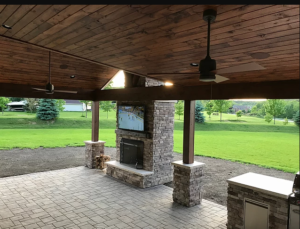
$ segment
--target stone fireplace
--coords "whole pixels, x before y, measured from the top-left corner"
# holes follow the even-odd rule
[[[116,149],[117,147],[116,161],[106,162],[107,168],[106,174],[110,176],[134,185],[139,187],[144,188],[166,183],[172,181],[173,177],[173,168],[172,164],[173,156],[173,140],[174,118],[175,109],[173,104],[177,101],[150,100],[146,101],[117,101],[117,105],[124,105],[128,104],[135,105],[145,105],[145,132],[139,132],[120,129],[115,130],[116,136]],[[142,169],[137,169],[135,166],[122,163],[121,154],[122,147],[124,147],[124,141],[131,144],[130,140],[134,142],[135,141],[143,142],[143,151],[142,158],[140,161]],[[145,86],[159,86],[157,81],[146,79]],[[118,122],[116,126],[118,128]]]

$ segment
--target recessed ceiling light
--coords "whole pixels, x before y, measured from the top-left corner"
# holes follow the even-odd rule
[[[75,75],[71,75],[70,78],[73,78],[71,79],[75,78]]]
[[[191,63],[190,65],[194,67],[196,67],[200,65],[197,63]]]
[[[250,56],[255,59],[265,59],[269,57],[271,55],[269,53],[261,52],[257,52],[255,53],[251,53]]]
[[[12,27],[8,25],[4,24],[2,24],[2,28],[3,27],[7,29],[12,29]]]
[[[166,82],[165,81],[165,86],[172,86],[173,84],[174,83]]]

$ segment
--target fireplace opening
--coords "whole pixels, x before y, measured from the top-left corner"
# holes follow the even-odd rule
[[[144,146],[144,142],[142,141],[135,140],[122,138],[120,144],[120,163],[122,163],[134,168],[139,169],[143,169],[143,156]]]

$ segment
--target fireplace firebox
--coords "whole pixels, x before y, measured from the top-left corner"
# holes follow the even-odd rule
[[[135,167],[137,169],[143,169],[143,160],[144,142],[142,141],[134,140],[130,139],[122,138],[120,144],[120,163],[122,163],[127,165],[131,167]]]

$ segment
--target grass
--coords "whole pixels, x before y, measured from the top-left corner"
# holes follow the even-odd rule
[[[207,122],[203,124],[196,123],[195,128],[195,155],[199,155],[223,159],[245,163],[249,163],[293,173],[299,171],[299,128],[292,123],[284,126],[281,121],[276,121],[276,126],[272,123],[268,124],[263,119],[247,116],[243,116],[237,120],[235,115],[226,114],[222,114],[222,122],[219,121],[219,116],[211,116],[210,121],[206,115]],[[81,112],[61,112],[60,116],[55,123],[45,122],[36,119],[34,114],[29,114],[21,112],[7,112],[0,116],[0,149],[23,148],[54,147],[77,146],[84,146],[84,140],[90,140],[91,136],[91,112],[88,112],[88,118],[81,117]],[[115,142],[116,116],[115,112],[110,112],[107,120],[105,112],[100,111],[100,126],[99,139],[106,141],[106,146],[111,147],[115,147]],[[174,151],[182,153],[183,126],[182,115],[180,121],[176,114],[174,128]]]

